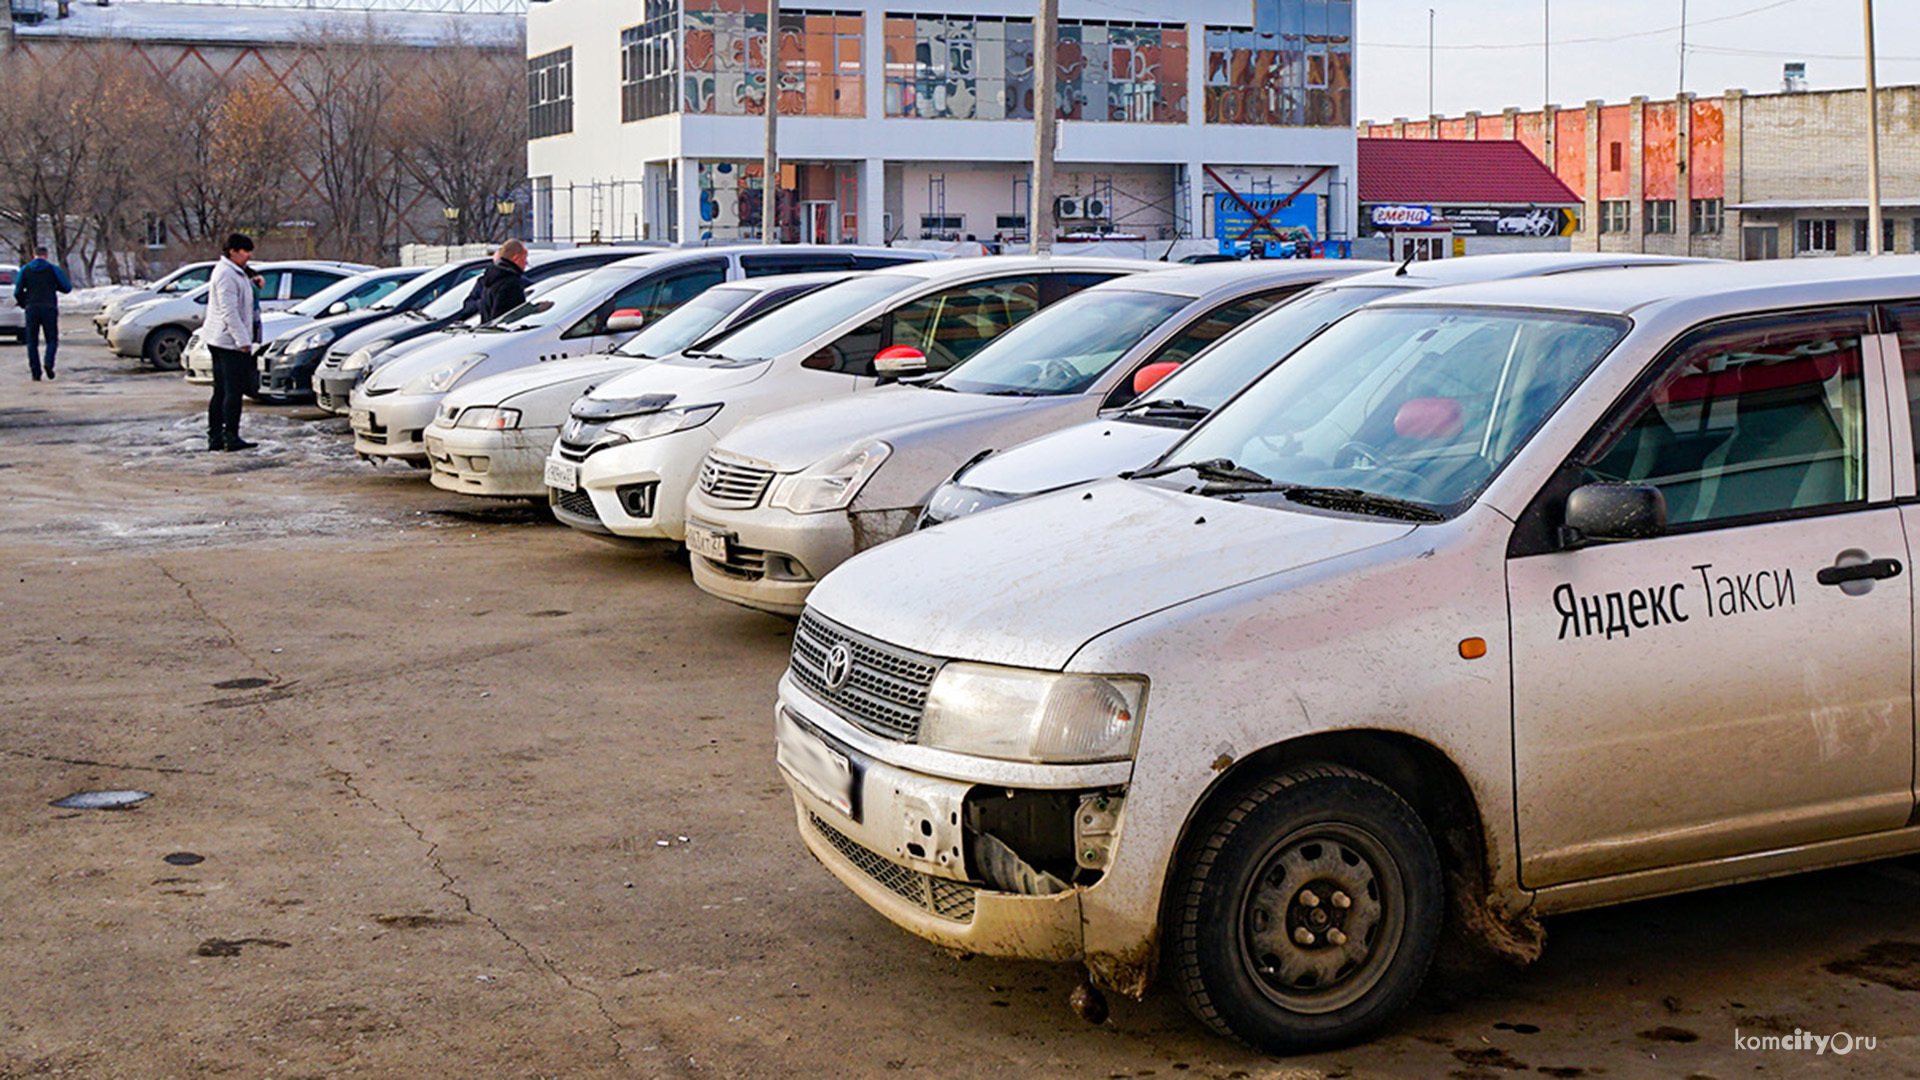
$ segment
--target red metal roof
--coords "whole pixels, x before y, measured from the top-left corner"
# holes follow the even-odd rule
[[[1364,204],[1398,204],[1463,206],[1486,205],[1580,205],[1583,200],[1519,141],[1362,138],[1358,140],[1358,201]]]

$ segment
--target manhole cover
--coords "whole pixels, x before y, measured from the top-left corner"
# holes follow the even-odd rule
[[[104,790],[79,792],[52,802],[52,806],[65,809],[94,809],[109,810],[129,807],[152,797],[150,793],[134,790]]]

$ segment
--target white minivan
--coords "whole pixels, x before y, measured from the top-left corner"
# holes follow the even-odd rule
[[[1915,424],[1920,417],[1920,257],[1682,265],[1462,286],[1376,301],[1335,323],[1212,415],[1150,469],[922,530],[853,558],[818,585],[797,628],[776,711],[778,753],[806,845],[853,893],[904,928],[954,950],[1084,963],[1098,986],[1139,995],[1160,975],[1208,1027],[1278,1053],[1361,1039],[1390,1020],[1422,983],[1448,910],[1482,942],[1527,959],[1542,945],[1541,915],[1920,850],[1915,787],[1915,609],[1909,536],[1920,523]]]

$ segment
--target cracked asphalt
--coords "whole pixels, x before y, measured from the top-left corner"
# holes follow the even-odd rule
[[[1545,959],[1523,972],[1450,957],[1402,1023],[1372,1045],[1277,1062],[1208,1036],[1166,995],[1113,1003],[1111,1021],[1090,1027],[1067,1011],[1075,970],[948,956],[892,928],[839,887],[804,853],[772,757],[769,717],[789,624],[704,597],[673,557],[628,553],[569,533],[530,508],[439,494],[417,473],[355,462],[338,422],[301,409],[250,409],[244,431],[263,446],[246,456],[200,453],[205,391],[109,356],[70,315],[59,382],[29,384],[19,348],[0,346],[0,623],[13,643],[0,666],[0,1077],[1014,1077],[1404,1078],[1920,1076],[1920,860],[1894,861],[1560,918],[1551,922]],[[1796,1031],[1877,1038],[1851,1053],[1741,1049],[1734,1038]],[[139,789],[152,797],[120,812],[59,810],[51,800],[99,789]]]

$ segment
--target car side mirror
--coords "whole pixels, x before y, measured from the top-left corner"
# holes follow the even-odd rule
[[[1576,488],[1567,497],[1561,535],[1562,547],[1575,547],[1587,541],[1612,541],[1642,539],[1665,535],[1668,522],[1667,506],[1663,492],[1651,485],[1593,483]]]
[[[1132,381],[1132,389],[1136,395],[1145,393],[1181,366],[1180,362],[1168,361],[1161,361],[1146,365],[1135,372]]]
[[[337,315],[344,314],[352,310],[348,304],[344,301],[336,301],[326,309],[326,315]]]
[[[928,368],[927,358],[921,351],[910,346],[898,345],[880,351],[874,358],[874,369],[877,377],[897,379],[925,373]]]
[[[645,321],[643,312],[637,309],[619,309],[612,312],[607,319],[606,328],[609,333],[625,333],[637,331],[643,328]]]

